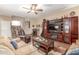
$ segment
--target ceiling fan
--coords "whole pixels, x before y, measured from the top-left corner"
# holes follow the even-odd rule
[[[44,10],[42,9],[36,8],[39,6],[36,4],[32,4],[30,8],[24,7],[22,8],[29,10],[27,13],[34,12],[36,14],[38,14],[38,12],[42,12]]]

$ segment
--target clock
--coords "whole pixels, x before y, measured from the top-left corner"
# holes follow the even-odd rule
[[[70,16],[74,16],[76,14],[75,11],[71,11],[70,14]]]

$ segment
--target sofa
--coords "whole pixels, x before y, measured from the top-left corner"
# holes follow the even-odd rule
[[[79,51],[79,38],[77,41],[76,39],[76,43],[72,43],[72,44],[68,50],[66,54],[67,55],[79,55],[78,53]]]
[[[27,44],[21,40],[19,39],[21,38],[16,38],[16,40],[18,48],[16,49],[12,46],[11,41],[12,40],[5,36],[0,36],[0,50],[1,54],[0,52],[1,56],[2,54],[7,55],[5,54],[12,55],[29,55],[33,52],[37,50],[33,48],[32,47],[32,46]]]

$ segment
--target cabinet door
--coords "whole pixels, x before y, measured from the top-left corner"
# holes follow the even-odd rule
[[[71,36],[72,42],[76,42],[76,39],[78,39],[78,17],[71,17]]]
[[[70,33],[70,29],[71,23],[69,18],[65,18],[67,19],[64,19],[64,23],[63,28],[64,33]]]
[[[71,44],[71,36],[70,38],[71,34],[65,34],[64,37],[64,42],[67,43]]]
[[[71,17],[71,32],[73,35],[77,35],[78,33],[78,17]]]
[[[63,34],[58,34],[57,39],[57,40],[63,42],[64,41],[63,38]]]
[[[63,32],[64,30],[64,42],[71,44],[71,23],[70,18],[65,18],[67,19],[64,19]]]

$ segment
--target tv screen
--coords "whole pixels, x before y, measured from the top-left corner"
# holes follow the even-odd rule
[[[55,25],[49,25],[48,28],[50,30],[56,30],[54,26]]]
[[[48,31],[51,32],[55,32],[59,31],[60,25],[53,24],[49,24],[48,27]]]

